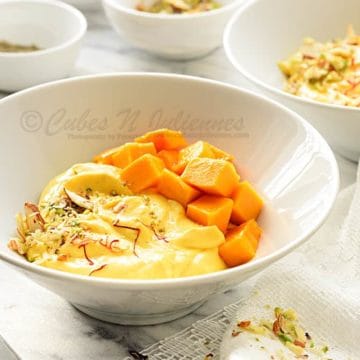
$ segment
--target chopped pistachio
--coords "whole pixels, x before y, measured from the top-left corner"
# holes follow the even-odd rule
[[[283,316],[287,319],[292,320],[297,320],[297,316],[296,312],[292,309],[287,309],[287,310],[283,312]]]
[[[297,358],[308,358],[310,353],[318,355],[321,354],[325,354],[328,350],[327,346],[316,348],[313,340],[309,333],[304,330],[300,325],[298,321],[298,317],[296,313],[293,309],[283,309],[280,307],[275,307],[273,311],[275,320],[271,321],[266,319],[262,319],[258,321],[251,320],[239,321],[237,323],[237,330],[240,326],[245,331],[279,340],[286,348],[295,354]],[[280,355],[279,359],[286,359],[288,358]],[[255,341],[260,341],[259,337],[255,336]],[[329,360],[322,356],[320,357],[323,360]]]
[[[219,8],[221,5],[214,0],[156,0],[152,5],[148,6],[141,2],[137,4],[136,9],[140,11],[148,12],[153,13],[178,14],[186,14],[202,12],[213,10]]]
[[[292,342],[293,340],[288,336],[284,334],[280,333],[278,336],[278,337],[281,341],[285,343],[288,342]]]
[[[278,67],[285,76],[286,80],[284,89],[291,94],[312,99],[321,102],[331,103],[345,106],[360,107],[360,88],[359,69],[360,61],[358,55],[360,48],[360,36],[355,34],[351,26],[345,38],[321,43],[309,38],[304,39],[303,44],[298,51],[282,61],[278,62]]]

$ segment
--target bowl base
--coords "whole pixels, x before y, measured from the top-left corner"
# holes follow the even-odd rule
[[[73,306],[80,311],[94,318],[107,322],[123,325],[151,325],[163,323],[171,321],[179,318],[189,314],[194,311],[202,305],[206,301],[202,301],[176,311],[163,313],[149,314],[146,315],[142,314],[129,314],[110,312],[100,310],[92,308],[77,304],[72,303]]]

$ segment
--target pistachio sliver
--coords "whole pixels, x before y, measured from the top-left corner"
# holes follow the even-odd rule
[[[170,5],[176,9],[180,10],[187,11],[191,9],[191,6],[184,1],[182,0],[164,0],[164,2]]]

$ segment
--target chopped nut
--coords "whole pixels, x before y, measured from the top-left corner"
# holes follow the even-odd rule
[[[290,342],[286,342],[285,345],[288,349],[292,351],[295,355],[303,355],[304,349],[305,348],[296,345]]]
[[[303,348],[305,348],[305,343],[302,342],[296,339],[294,341],[294,345],[299,346]]]
[[[8,246],[11,250],[17,251],[18,250],[18,246],[16,241],[12,239],[12,240],[9,241]]]
[[[252,321],[242,321],[237,324],[240,328],[246,328],[250,326],[251,322]]]
[[[69,257],[65,254],[61,254],[60,256],[59,254],[57,259],[60,261],[66,261],[68,258]]]
[[[185,13],[189,14],[210,11],[219,8],[221,5],[214,0],[166,0],[157,0],[148,6],[142,2],[138,3],[135,8],[140,11],[143,11],[153,13],[161,13],[174,14]],[[139,1],[145,1],[141,0]]]
[[[297,52],[285,60],[278,62],[278,67],[286,77],[285,90],[291,94],[312,99],[317,101],[360,108],[360,87],[355,91],[350,91],[346,85],[347,81],[357,81],[359,66],[359,59],[358,55],[360,44],[360,36],[355,34],[354,29],[350,26],[346,38],[321,43],[309,38],[304,39],[303,43],[300,47]]]
[[[305,344],[307,340],[304,330],[299,326],[298,325],[294,325],[293,330],[294,328],[295,334],[296,336],[299,341],[300,342]]]
[[[273,328],[272,329],[275,335],[278,335],[280,332],[280,327],[278,319],[276,319],[273,324]]]
[[[283,312],[284,319],[285,318],[289,320],[297,320],[297,316],[296,312],[292,309],[287,309],[287,310]]]

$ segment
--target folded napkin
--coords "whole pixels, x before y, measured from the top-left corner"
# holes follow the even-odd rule
[[[206,354],[212,354],[207,358],[216,359],[221,355],[221,359],[237,359],[229,356],[236,345],[237,337],[232,337],[231,332],[237,320],[267,317],[273,312],[269,309],[276,306],[295,309],[299,316],[300,323],[312,336],[315,342],[328,346],[327,358],[335,360],[360,360],[360,171],[358,169],[357,183],[341,191],[329,218],[319,231],[304,245],[254,278],[254,289],[246,299],[194,324],[189,328],[144,350],[143,354],[149,355],[149,359],[204,359]]]

